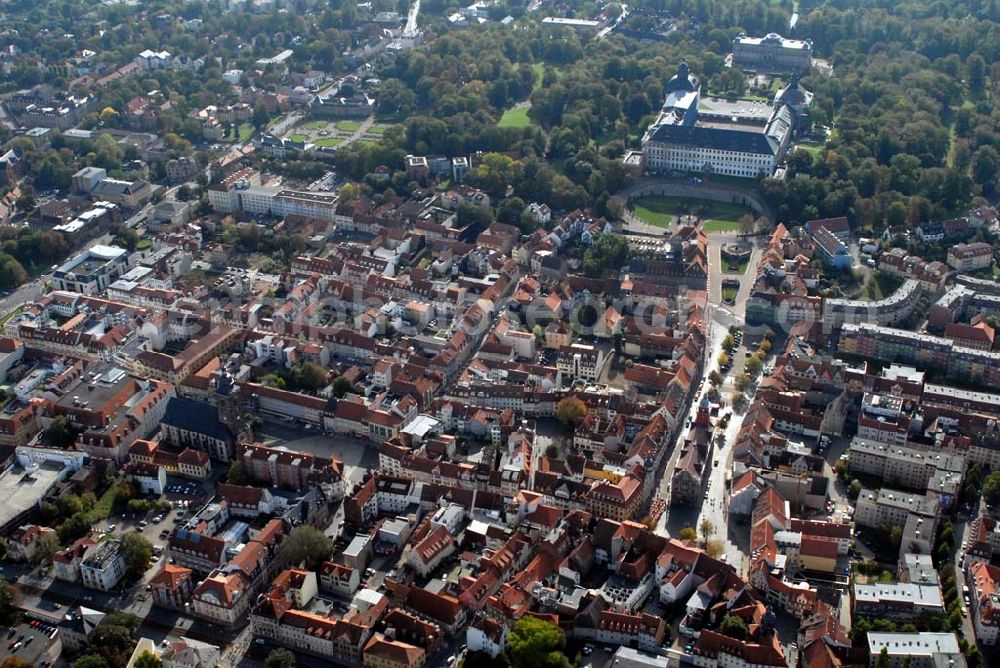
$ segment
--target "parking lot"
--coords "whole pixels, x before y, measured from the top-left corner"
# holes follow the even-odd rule
[[[96,523],[92,528],[96,531],[110,537],[120,537],[124,532],[139,531],[155,548],[164,546],[168,534],[174,527],[191,513],[196,511],[209,499],[209,484],[178,478],[170,477],[162,495],[159,499],[145,497],[150,501],[168,501],[172,507],[168,510],[162,510],[155,507],[146,512],[127,512],[110,516],[106,519]]]

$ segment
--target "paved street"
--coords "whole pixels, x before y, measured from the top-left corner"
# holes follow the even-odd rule
[[[730,523],[728,508],[729,490],[732,466],[732,447],[740,428],[747,403],[740,412],[732,408],[732,397],[736,392],[733,381],[743,367],[743,352],[736,354],[730,370],[719,389],[725,404],[719,415],[731,410],[732,414],[721,439],[717,440],[708,464],[709,470],[705,489],[709,497],[693,507],[670,507],[670,482],[681,448],[675,447],[665,469],[657,495],[668,501],[668,511],[661,517],[656,533],[676,537],[684,527],[693,527],[697,530],[703,520],[709,520],[716,529],[712,537],[724,539],[726,560],[740,572],[745,572],[749,550],[749,527],[745,524]],[[701,399],[711,387],[706,378],[714,370],[718,370],[718,357],[730,326],[742,326],[745,307],[755,275],[753,270],[762,252],[753,238],[748,241],[755,246],[746,272],[742,275],[723,273],[720,250],[724,244],[737,240],[735,235],[715,234],[709,236],[709,273],[707,289],[710,304],[707,316],[711,324],[708,353],[701,387],[692,403],[689,416],[693,420]],[[740,279],[741,285],[735,305],[729,307],[721,306],[721,281],[730,277]]]
[[[961,593],[966,582],[963,560],[965,550],[961,546],[969,541],[973,522],[967,520],[967,516],[958,513],[953,520],[956,539],[956,552],[953,556],[953,561],[957,588]],[[970,609],[963,601],[962,605],[964,613],[962,635],[968,639],[975,638],[975,632],[970,615]],[[989,661],[988,655],[986,665],[993,665]],[[971,596],[976,594],[970,591]]]
[[[706,488],[708,499],[693,507],[669,506],[657,529],[658,533],[675,537],[687,526],[698,528],[702,520],[710,519],[716,530],[712,538],[724,538],[727,561],[740,571],[744,568],[749,546],[748,526],[729,522],[728,503],[729,471],[731,471],[732,447],[743,417],[743,413],[734,412],[724,433],[726,438],[718,442],[708,463],[709,475]],[[715,322],[713,326],[713,348],[706,375],[717,368],[718,355],[728,329]],[[678,446],[672,455],[658,494],[669,502],[669,489],[670,479],[680,451]],[[694,401],[690,415],[693,420],[702,395],[708,391],[710,385],[706,380],[702,391]],[[728,376],[725,381],[731,385],[732,377]],[[718,460],[718,466],[713,465]]]

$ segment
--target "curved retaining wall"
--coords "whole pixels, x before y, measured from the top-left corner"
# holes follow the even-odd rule
[[[709,182],[698,184],[661,180],[648,180],[638,182],[617,195],[623,198],[627,204],[634,200],[650,196],[670,196],[746,205],[759,215],[773,222],[774,217],[769,207],[756,192]]]

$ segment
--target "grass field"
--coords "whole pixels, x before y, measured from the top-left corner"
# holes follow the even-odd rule
[[[743,206],[729,203],[690,199],[671,196],[654,196],[640,199],[635,202],[635,214],[647,223],[659,227],[668,227],[674,222],[674,217],[686,211],[697,214],[701,213],[704,220],[704,228],[705,233],[739,231],[739,219],[750,211]]]
[[[524,128],[531,126],[531,121],[529,117],[527,108],[516,108],[506,110],[496,126],[503,128]]]
[[[387,124],[377,123],[373,123],[369,128],[366,134],[375,135],[382,135],[392,126]]]
[[[0,328],[6,325],[8,321],[23,311],[25,305],[20,305],[12,311],[6,315],[0,318]]]
[[[722,299],[724,303],[730,304],[735,303],[736,298],[739,290],[738,286],[723,285],[722,290]]]
[[[682,198],[654,196],[637,200],[635,204],[635,215],[649,224],[659,227],[668,227],[674,222],[674,217],[680,213]]]
[[[823,146],[815,144],[805,144],[801,143],[796,145],[796,149],[801,149],[812,155],[814,157],[819,154],[823,150]]]
[[[949,146],[946,158],[946,164],[949,168],[954,167],[955,155],[955,150],[957,135],[954,120],[949,125]]]
[[[713,174],[702,177],[706,183],[712,183],[727,184],[742,188],[752,187],[755,183],[755,179],[751,178],[717,174]]]
[[[872,272],[860,293],[859,298],[863,300],[876,301],[882,300],[896,291],[902,283],[898,278],[879,272]]]
[[[255,131],[253,124],[248,122],[244,122],[239,126],[238,135],[240,141],[244,141],[251,138]]]
[[[741,275],[745,273],[749,264],[749,259],[734,264],[726,262],[723,257],[723,272],[726,273]]]
[[[333,147],[339,145],[342,141],[341,139],[330,137],[318,139],[313,143],[317,146],[322,147]]]
[[[294,142],[305,142],[309,141],[309,136],[304,134],[293,134],[288,136],[288,139]]]
[[[91,510],[89,514],[92,521],[97,521],[108,518],[111,514],[115,504],[115,502],[121,491],[121,484],[117,479],[100,498]]]
[[[336,126],[339,131],[352,133],[357,131],[360,127],[360,123],[356,121],[348,120],[337,121]]]
[[[329,122],[320,120],[310,121],[302,125],[305,129],[314,130],[321,130],[326,128]]]
[[[734,220],[726,218],[710,218],[706,220],[703,226],[703,230],[706,234],[724,232],[734,232],[739,231],[740,226],[738,220],[745,212],[740,212],[738,217]]]
[[[364,145],[372,146],[377,145],[379,142],[373,139],[362,138],[352,143],[352,146],[366,146]]]

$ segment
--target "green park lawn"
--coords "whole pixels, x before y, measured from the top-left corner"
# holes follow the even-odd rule
[[[343,140],[337,138],[331,137],[324,138],[318,139],[313,143],[317,146],[322,147],[327,147],[327,148],[336,146],[340,144]]]
[[[738,204],[722,202],[706,202],[708,208],[705,216],[703,229],[705,233],[720,232],[731,232],[739,230],[739,220],[746,214],[752,214],[751,209]]]
[[[357,131],[360,127],[360,123],[356,121],[348,120],[342,120],[337,122],[336,126],[339,131],[352,133]]]
[[[652,196],[636,200],[634,204],[635,213],[639,218],[652,225],[665,228],[671,226],[675,216],[683,214],[686,206],[688,211],[696,214],[705,208],[704,227],[705,233],[738,231],[740,218],[750,211],[743,206],[724,202],[697,200],[673,196]]]
[[[741,275],[745,273],[749,265],[749,260],[743,261],[733,264],[727,263],[723,257],[723,272],[726,273]]]
[[[309,130],[322,130],[326,128],[328,124],[328,121],[318,120],[314,121],[310,121],[301,126]]]
[[[739,230],[738,217],[735,221],[727,218],[717,218],[713,217],[706,220],[703,226],[703,230],[706,234],[710,233],[727,232],[734,232]],[[739,216],[742,216],[744,212],[740,212]]]
[[[240,141],[245,141],[251,138],[255,131],[253,124],[248,122],[244,122],[239,126],[238,133],[238,137]]]
[[[502,128],[524,128],[531,126],[531,121],[529,117],[527,108],[512,108],[504,112],[497,125]]]
[[[859,298],[863,300],[874,301],[879,301],[894,293],[901,284],[901,280],[893,276],[879,272],[872,272],[869,276],[861,291]]]
[[[814,157],[819,154],[823,150],[823,146],[818,144],[807,144],[801,143],[796,145],[796,149],[801,149],[805,151]]]
[[[304,134],[293,134],[288,136],[288,139],[294,142],[300,143],[309,141],[309,136]]]
[[[378,123],[373,123],[369,128],[366,134],[381,136],[383,134],[392,126],[388,124]]]
[[[8,321],[20,313],[24,310],[24,305],[20,305],[14,309],[14,310],[0,318],[0,328],[6,325]]]
[[[544,77],[547,65],[542,62],[537,62],[530,65],[536,76],[536,80],[533,88],[533,92],[541,87]],[[549,64],[547,67],[553,71],[557,79],[561,76],[562,72],[561,66]]]
[[[652,225],[665,228],[671,226],[675,216],[681,212],[681,198],[658,196],[641,198],[635,202],[635,215],[644,221]]]

